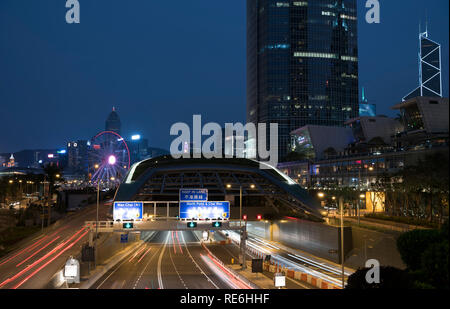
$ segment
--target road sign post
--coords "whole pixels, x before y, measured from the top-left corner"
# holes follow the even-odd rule
[[[121,234],[120,242],[123,243],[128,243],[128,234]]]
[[[209,190],[201,188],[203,189],[180,189],[179,192],[179,201],[182,202],[203,201],[208,201],[208,191]]]
[[[114,202],[113,207],[113,215],[114,221],[119,220],[125,221],[126,220],[142,220],[143,216],[143,202]]]
[[[66,262],[64,270],[64,277],[67,283],[80,283],[80,262],[72,257],[71,256],[67,262]]]
[[[229,219],[230,211],[230,203],[227,201],[192,201],[188,202],[184,201],[180,201],[179,218],[182,219],[216,219],[225,220]]]
[[[286,276],[281,273],[275,273],[274,278],[274,285],[279,289],[286,286]]]

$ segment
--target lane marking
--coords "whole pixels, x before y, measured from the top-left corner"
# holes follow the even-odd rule
[[[173,268],[174,266],[175,271],[177,274],[181,282],[185,288],[185,289],[189,289],[188,288],[181,276],[177,269],[173,260],[171,252],[169,250],[170,255],[170,258],[172,262]]]
[[[137,289],[136,288],[143,274],[147,268],[150,263],[153,259],[158,253],[159,251],[162,247],[159,247],[152,256],[149,260],[146,265],[143,269],[135,283],[133,287],[133,289]],[[152,284],[152,289],[153,287],[153,280],[151,280]],[[153,239],[154,237],[154,236],[150,238]],[[159,233],[156,233],[153,235],[157,234]]]
[[[163,280],[162,282],[161,266],[162,258],[169,240],[169,234],[168,234],[160,255],[158,261],[157,270],[157,274],[159,287],[160,289],[164,289]],[[173,233],[172,234],[173,236]]]
[[[186,250],[191,259],[196,266],[200,271],[207,279],[216,289],[220,289],[219,288],[206,274],[200,267],[196,262],[192,256],[185,241],[184,237],[184,233],[180,231],[183,243],[184,243]]]

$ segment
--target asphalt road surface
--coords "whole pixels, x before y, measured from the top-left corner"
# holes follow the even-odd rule
[[[85,227],[85,221],[91,221],[96,219],[96,205],[91,205],[75,213],[70,215],[49,227],[44,229],[43,233],[40,232],[25,240],[19,244],[17,249],[0,259],[0,289],[40,289],[45,288],[51,277],[61,269],[70,256],[80,252],[82,246],[88,239],[88,231]],[[107,211],[111,207],[101,203],[99,210],[99,220],[105,220]]]
[[[131,253],[96,282],[91,288],[98,289],[228,289],[241,288],[238,282],[224,272],[220,268],[208,255],[206,251],[201,245],[198,238],[192,231],[160,231],[147,238],[144,232],[140,239],[146,240],[144,244]]]

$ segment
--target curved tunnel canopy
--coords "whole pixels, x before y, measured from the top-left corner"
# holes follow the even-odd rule
[[[272,167],[268,169],[260,169],[260,162],[254,160],[237,158],[229,159],[197,159],[193,158],[187,159],[174,159],[169,155],[159,157],[138,162],[132,166],[118,190],[115,201],[173,201],[178,200],[180,188],[207,188],[209,200],[222,200],[226,196],[232,195],[237,196],[242,185],[243,197],[265,202],[276,209],[282,205],[296,212],[302,212],[322,219],[321,211],[323,210],[318,201],[310,196],[306,190],[280,171]]]

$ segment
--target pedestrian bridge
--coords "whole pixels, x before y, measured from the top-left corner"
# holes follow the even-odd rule
[[[230,159],[193,159],[174,159],[168,155],[142,161],[133,165],[121,184],[116,194],[115,201],[142,201],[146,202],[157,201],[171,201],[178,200],[180,188],[208,188],[208,198],[212,201],[230,201],[232,208],[239,206],[239,199],[242,195],[243,207],[247,208],[256,207],[264,207],[276,213],[293,213],[302,216],[310,216],[322,219],[324,210],[317,199],[310,196],[306,190],[280,171],[273,167],[266,169],[260,169],[260,163],[254,160],[234,158]]]

